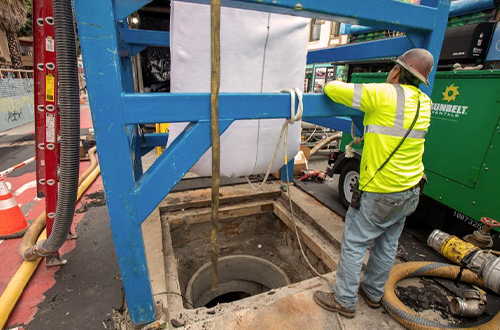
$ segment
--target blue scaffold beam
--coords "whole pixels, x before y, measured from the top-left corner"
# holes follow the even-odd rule
[[[120,41],[119,44],[120,56],[129,58],[139,53],[148,46],[167,47],[170,45],[170,33],[165,31],[155,31],[136,29],[129,29],[122,20],[117,25],[118,37]]]
[[[118,30],[119,34],[124,42],[129,44],[138,45],[156,46],[163,47],[168,47],[170,44],[170,33],[166,31],[156,31],[136,29],[131,29],[127,27],[119,27]]]
[[[151,2],[153,1],[151,0],[118,0],[120,1],[115,1],[114,6],[114,19],[117,20],[122,20],[136,11],[140,9]]]
[[[222,0],[222,5],[228,7],[245,9],[312,18],[321,19],[352,24],[365,25],[406,32],[415,30],[426,31],[432,30],[436,23],[436,9],[431,7],[417,5],[397,0],[380,0],[376,1],[370,0],[306,0],[299,2],[295,0]],[[187,2],[209,4],[209,0],[177,0]]]
[[[307,64],[334,62],[360,61],[374,59],[390,58],[399,56],[409,49],[421,47],[421,44],[412,41],[405,36],[386,39],[352,44],[351,44],[318,50],[309,51],[307,57]]]
[[[168,147],[142,176],[136,183],[133,193],[137,204],[142,206],[137,211],[136,225],[140,225],[146,218],[182,178],[196,163],[211,146],[210,131],[210,122],[203,123],[190,123],[184,130]],[[219,121],[219,131],[222,135],[233,121]]]
[[[449,14],[449,17],[453,17],[470,14],[476,12],[495,8],[495,0],[459,0],[451,3]],[[372,32],[378,30],[378,29],[368,26],[353,25],[350,28],[349,34],[360,34]]]
[[[451,0],[438,0],[437,7],[437,12],[436,19],[439,24],[435,26],[435,27],[431,33],[421,34],[422,42],[422,48],[426,49],[433,55],[434,59],[434,64],[433,69],[429,75],[428,79],[429,83],[429,86],[425,86],[421,84],[420,89],[430,97],[432,93],[433,84],[438,65],[439,58],[441,51],[448,20],[448,17],[450,8]]]
[[[450,0],[437,0],[436,15],[436,24],[431,32],[422,32],[412,31],[408,32],[406,36],[345,45],[322,50],[312,51],[308,53],[307,63],[341,62],[344,61],[350,62],[364,60],[370,58],[388,58],[398,56],[412,48],[424,48],[430,51],[434,57],[434,66],[432,71],[429,76],[429,86],[420,85],[421,90],[430,96],[432,92],[432,88],[447,24],[447,20],[450,8]]]
[[[122,97],[125,124],[143,124],[163,122],[210,122],[210,94],[151,93],[141,94],[125,93]],[[226,120],[263,119],[289,118],[291,102],[289,94],[232,94],[220,93],[219,98],[219,120]],[[304,110],[304,117],[326,117],[339,116],[360,117],[364,114],[361,111],[332,102],[323,94],[305,94],[303,98]]]
[[[144,134],[141,138],[141,147],[144,148],[149,148],[159,146],[166,146],[168,141],[168,138],[169,134],[167,133],[151,133],[147,134]]]
[[[160,146],[164,147],[167,145],[169,133],[153,133],[149,134],[139,135],[138,137],[134,137],[137,144],[136,148],[140,149],[141,156],[145,155],[149,152],[156,147]],[[142,168],[141,171],[135,178],[142,176]]]

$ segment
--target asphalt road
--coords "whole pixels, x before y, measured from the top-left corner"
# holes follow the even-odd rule
[[[64,256],[69,261],[56,274],[56,284],[45,293],[46,298],[38,307],[38,311],[33,321],[26,326],[26,330],[73,329],[86,329],[91,330],[114,329],[112,319],[113,311],[121,308],[123,304],[123,288],[119,271],[109,223],[109,217],[106,206],[90,207],[76,228],[78,234],[77,245],[75,249]]]

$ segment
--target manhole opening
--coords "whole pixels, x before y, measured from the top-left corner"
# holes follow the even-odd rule
[[[176,206],[180,210],[162,213],[162,222],[169,224],[162,227],[171,229],[168,234],[164,232],[163,237],[168,236],[175,258],[180,290],[184,300],[184,308],[209,307],[242,299],[293,283],[299,282],[315,276],[308,267],[301,254],[295,234],[274,212],[273,203],[280,203],[280,199],[274,199],[267,201],[260,201],[260,206],[256,209],[255,214],[250,214],[255,207],[249,204],[235,206],[228,217],[220,220],[218,241],[219,253],[219,284],[223,283],[221,277],[225,274],[231,274],[233,278],[229,288],[222,290],[220,294],[200,299],[188,292],[188,283],[197,272],[201,272],[203,267],[209,265],[210,257],[210,223],[209,210],[195,209],[200,211],[199,217],[190,213],[193,209],[181,209],[182,204]],[[255,257],[263,260],[276,267],[289,281],[283,281],[274,286],[267,285],[261,281],[236,277],[235,270],[225,270],[222,261],[226,257],[235,256]],[[331,271],[316,255],[313,251],[303,244],[307,258],[318,271],[323,274]],[[211,272],[208,266],[206,283],[197,291],[210,292],[211,282]],[[250,267],[240,273],[257,273]],[[279,278],[279,275],[268,275],[272,278]]]
[[[251,295],[245,292],[237,291],[239,292],[230,292],[219,296],[213,299],[205,305],[205,307],[210,308],[214,307],[219,304],[232,302],[235,301],[243,299],[251,296]]]

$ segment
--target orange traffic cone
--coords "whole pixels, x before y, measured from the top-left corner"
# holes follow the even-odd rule
[[[9,190],[2,176],[0,176],[0,239],[4,239],[20,237],[28,227],[27,223],[20,208]]]

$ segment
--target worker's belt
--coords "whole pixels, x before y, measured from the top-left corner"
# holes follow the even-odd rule
[[[418,187],[419,189],[420,187],[419,195],[422,195],[423,193],[424,188],[427,183],[427,178],[424,172],[422,179],[421,179],[417,184],[412,187],[406,190],[412,190]]]

